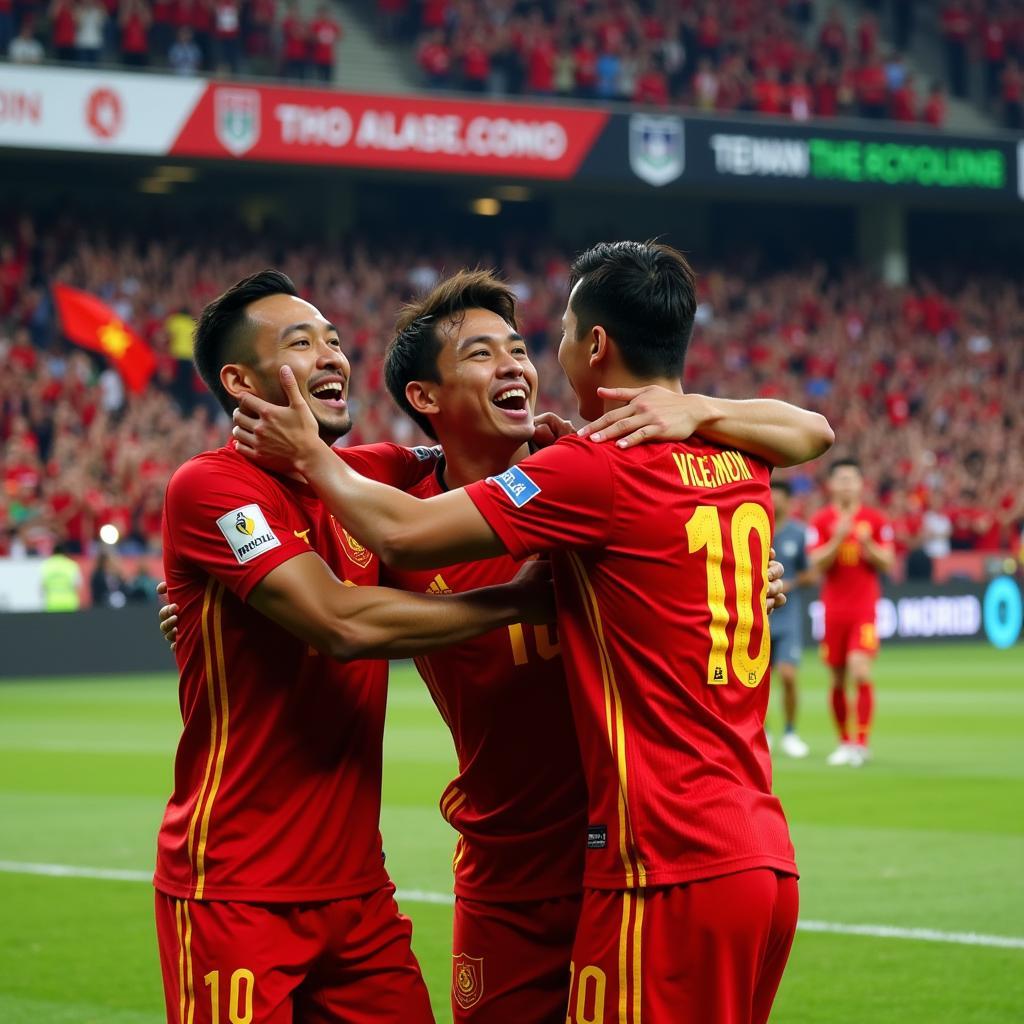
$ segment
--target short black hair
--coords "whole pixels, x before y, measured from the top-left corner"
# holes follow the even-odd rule
[[[571,268],[571,287],[579,286],[573,294],[572,309],[577,319],[577,339],[596,325],[602,326],[615,342],[628,369],[640,377],[681,377],[696,312],[696,282],[694,272],[683,254],[670,246],[654,241],[600,242],[577,257]]]
[[[211,302],[203,309],[195,329],[193,357],[197,371],[224,410],[230,414],[237,404],[224,388],[219,376],[222,367],[230,362],[244,361],[252,356],[250,346],[253,326],[245,311],[251,303],[276,294],[299,295],[296,287],[288,276],[277,270],[267,269],[244,278]]]
[[[792,496],[792,487],[788,481],[772,479],[770,483],[770,489],[780,491],[788,496]]]
[[[428,417],[414,410],[406,396],[406,387],[411,381],[424,380],[439,382],[438,358],[444,342],[436,333],[439,326],[450,321],[459,322],[470,309],[485,309],[501,317],[517,331],[515,293],[490,270],[476,269],[461,271],[437,284],[429,293],[403,307],[396,322],[395,335],[387,350],[384,367],[385,383],[394,401],[430,438],[437,439]]]
[[[830,464],[828,472],[830,478],[838,469],[846,467],[852,467],[862,474],[862,469],[859,461],[856,458],[852,457],[844,457],[837,459]]]

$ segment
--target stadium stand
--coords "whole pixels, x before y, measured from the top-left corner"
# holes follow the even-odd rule
[[[207,72],[228,75],[280,76],[295,80],[330,80],[334,72],[337,46],[345,32],[332,6],[324,3],[309,13],[292,0],[286,4],[273,0],[53,0],[47,5],[36,0],[3,0],[0,4],[0,54],[13,62],[31,64],[48,59],[61,63],[84,65],[120,65],[131,68],[165,68],[183,76]]]
[[[477,3],[427,2],[413,6],[382,0],[379,7],[389,26],[395,24],[395,6],[404,8],[399,23],[413,34],[423,79],[428,86],[500,94],[532,94],[692,107],[723,112],[742,110],[803,120],[812,117],[857,116],[941,125],[945,117],[944,88],[937,83],[919,92],[901,51],[885,46],[877,17],[869,9],[853,23],[837,5],[818,19],[814,0],[728,0],[720,3],[662,0],[647,3],[601,0],[591,3],[508,3],[498,0]]]
[[[330,251],[313,245],[280,251],[262,239],[235,232],[198,239],[195,233],[103,233],[79,219],[42,224],[26,217],[0,237],[0,357],[7,369],[0,382],[0,553],[46,553],[61,539],[80,552],[93,546],[99,523],[115,523],[128,553],[159,550],[161,498],[168,474],[184,459],[227,438],[227,423],[195,377],[189,360],[192,318],[224,286],[262,266],[277,265],[338,325],[353,368],[354,443],[387,439],[416,444],[421,436],[385,395],[380,367],[395,311],[410,296],[431,286],[441,273],[481,262],[498,262],[520,298],[520,323],[543,381],[540,405],[568,415],[576,408],[556,361],[557,325],[564,307],[569,253],[552,242],[531,245],[530,255],[507,251],[497,257],[456,243],[413,256],[415,248],[356,239]],[[689,390],[733,396],[773,396],[815,407],[828,415],[845,449],[861,458],[882,502],[896,522],[901,553],[1017,549],[1024,517],[1024,419],[1019,398],[1024,389],[1024,292],[1018,275],[918,278],[905,288],[884,287],[862,271],[831,272],[823,265],[769,271],[701,266],[701,304],[686,377]],[[113,370],[62,341],[46,287],[58,280],[94,292],[137,328],[158,356],[158,368],[146,393],[130,396]],[[815,478],[795,471],[790,476],[801,514],[812,514],[822,497]]]

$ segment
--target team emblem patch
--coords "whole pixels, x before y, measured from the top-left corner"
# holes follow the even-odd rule
[[[373,553],[349,533],[332,516],[332,521],[336,531],[341,539],[346,556],[354,563],[362,568],[367,568],[373,557]]]
[[[215,521],[239,563],[243,564],[257,557],[264,552],[280,546],[280,541],[270,528],[262,511],[258,505],[250,504],[229,512]]]
[[[656,187],[663,186],[680,177],[685,167],[684,125],[682,119],[675,116],[635,114],[630,117],[629,132],[629,155],[631,169],[639,178]]]
[[[259,92],[251,89],[234,89],[218,88],[215,93],[215,132],[218,140],[228,152],[237,157],[244,155],[256,144],[260,135],[260,109],[261,101]]]
[[[481,1000],[483,993],[483,958],[472,957],[465,954],[453,955],[453,976],[452,989],[454,999],[462,1009],[469,1009]]]
[[[540,493],[541,489],[523,470],[516,466],[499,475],[487,479],[501,488],[518,508],[522,507]]]

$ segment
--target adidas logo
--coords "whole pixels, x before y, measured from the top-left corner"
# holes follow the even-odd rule
[[[449,594],[453,593],[444,580],[442,576],[438,574],[427,588],[426,593],[438,595]]]

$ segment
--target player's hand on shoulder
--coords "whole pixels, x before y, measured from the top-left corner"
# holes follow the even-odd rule
[[[521,609],[521,621],[528,624],[541,625],[554,622],[556,617],[555,596],[552,571],[550,563],[546,558],[536,558],[525,562],[511,582],[507,586],[515,591],[514,599]]]
[[[643,442],[658,440],[685,440],[694,434],[702,423],[705,408],[703,396],[683,395],[655,385],[640,388],[598,388],[598,395],[607,400],[626,403],[608,412],[579,431],[580,436],[587,437],[596,442],[615,440],[618,447],[626,449]]]
[[[784,564],[775,559],[775,551],[773,547],[770,551],[770,559],[767,572],[768,582],[766,601],[766,606],[768,614],[785,605],[788,599],[784,591],[784,583],[783,578],[785,571]]]
[[[575,428],[571,422],[551,412],[543,412],[534,416],[535,432],[531,442],[538,448],[545,448],[554,443],[562,437],[576,433]]]
[[[179,607],[175,604],[163,604],[159,611],[159,627],[164,638],[168,643],[172,651],[176,648],[177,625],[178,620],[177,613]],[[157,586],[157,595],[166,598],[168,590],[166,581],[160,581]]]
[[[324,442],[320,441],[318,424],[309,406],[303,397],[291,367],[281,367],[280,381],[288,405],[276,405],[251,394],[241,395],[238,408],[234,409],[232,434],[239,452],[269,469],[287,473],[295,471]]]

